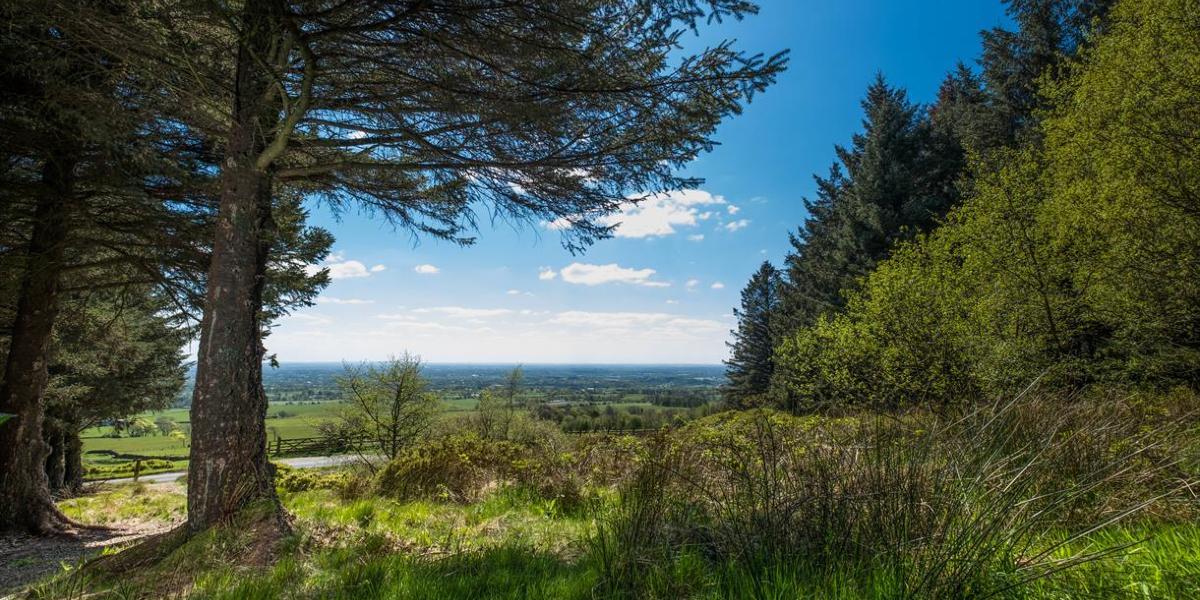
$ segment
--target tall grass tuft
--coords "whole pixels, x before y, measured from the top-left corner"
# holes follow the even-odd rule
[[[1186,512],[1187,501],[1176,503],[1188,480],[1172,460],[1173,427],[1148,426],[1126,402],[1057,399],[1028,394],[951,417],[928,415],[874,415],[845,419],[801,418],[765,410],[719,415],[694,423],[664,441],[624,490],[621,502],[598,526],[591,545],[607,594],[637,597],[660,585],[656,568],[667,556],[698,555],[721,572],[736,573],[738,589],[760,599],[776,596],[781,580],[835,580],[867,597],[942,598],[992,598],[1076,566],[1125,551],[1133,542],[1104,546],[1082,543],[1105,527],[1147,511]]]

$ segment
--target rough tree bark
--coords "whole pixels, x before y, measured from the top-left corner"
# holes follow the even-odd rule
[[[0,411],[17,416],[0,426],[0,529],[23,529],[42,534],[56,533],[70,530],[75,525],[57,509],[51,497],[45,467],[50,448],[43,439],[42,428],[44,413],[43,397],[48,381],[48,365],[52,331],[57,314],[60,280],[68,234],[68,211],[74,190],[74,173],[76,161],[68,148],[50,155],[42,171],[42,190],[37,199],[25,273],[21,284],[3,382],[0,386]]]
[[[63,492],[68,495],[77,495],[83,488],[82,442],[78,425],[73,423],[67,429],[64,459],[64,471]]]
[[[191,414],[192,438],[188,479],[188,522],[191,532],[203,531],[256,500],[276,501],[272,471],[266,457],[266,398],[262,388],[261,306],[272,227],[271,205],[272,179],[269,169],[257,164],[266,145],[265,138],[279,120],[269,96],[270,75],[263,62],[270,54],[280,31],[281,9],[274,0],[247,0],[242,11],[242,36],[238,47],[231,128],[222,165],[220,202],[206,297]]]
[[[46,471],[48,487],[53,495],[61,493],[64,487],[66,466],[65,462],[66,438],[64,429],[52,419],[43,420],[44,427],[43,436],[50,448],[46,461]]]

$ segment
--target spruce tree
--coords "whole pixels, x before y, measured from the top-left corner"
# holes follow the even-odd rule
[[[1104,24],[1106,17],[1116,0],[1006,0],[1008,14],[1018,26],[1015,30],[995,28],[982,33],[983,51],[980,63],[992,113],[988,118],[998,119],[1002,125],[1000,141],[1006,146],[1014,145],[1036,122],[1036,111],[1046,108],[1039,92],[1039,80],[1044,76],[1057,77],[1059,67],[1067,60],[1075,56]]]
[[[632,195],[689,187],[699,180],[676,176],[677,169],[712,147],[715,127],[774,81],[785,65],[785,56],[749,56],[725,42],[692,54],[680,52],[680,37],[706,21],[753,14],[757,7],[743,0],[569,0],[556,2],[400,1],[392,0],[322,3],[247,0],[241,3],[146,3],[119,19],[77,10],[65,29],[99,41],[171,97],[175,117],[190,131],[221,142],[219,211],[209,270],[191,418],[193,437],[188,493],[189,528],[201,531],[255,500],[274,497],[273,476],[265,455],[265,398],[261,391],[263,276],[275,223],[271,198],[277,183],[297,186],[337,207],[362,207],[400,228],[464,244],[471,244],[477,209],[520,221],[567,219],[563,243],[574,251],[612,233],[601,218],[618,210]]]
[[[791,329],[812,325],[820,314],[843,307],[846,293],[884,257],[896,242],[933,226],[955,201],[954,168],[944,168],[948,163],[946,155],[954,152],[934,143],[941,140],[931,129],[922,108],[909,102],[904,90],[889,86],[880,74],[868,89],[863,104],[863,130],[852,138],[850,147],[836,147],[839,162],[832,166],[828,178],[818,178],[817,200],[804,202],[810,214],[800,231],[792,237],[793,250],[787,258],[787,282],[784,292],[784,320]]]
[[[778,316],[780,301],[780,273],[769,261],[764,261],[741,292],[741,306],[733,310],[738,322],[737,329],[731,331],[733,341],[727,343],[731,351],[731,357],[725,361],[728,384],[722,389],[726,402],[735,407],[747,407],[756,403],[755,399],[767,393],[774,370],[773,353],[779,331]]]
[[[0,377],[0,410],[17,416],[0,428],[0,529],[25,529],[48,534],[72,529],[76,525],[54,506],[44,463],[53,450],[42,433],[55,351],[64,349],[54,338],[62,311],[86,309],[88,300],[110,293],[159,301],[171,327],[192,330],[186,320],[199,321],[217,214],[217,143],[191,134],[179,121],[165,118],[161,109],[162,90],[145,88],[130,63],[104,47],[104,40],[61,26],[82,15],[123,20],[135,3],[81,2],[60,6],[53,2],[25,0],[6,4],[0,11],[8,28],[0,43],[7,60],[0,68],[0,226],[0,342],[3,346],[3,373]],[[309,303],[328,278],[307,273],[303,266],[323,259],[331,241],[325,232],[305,227],[297,197],[280,195],[270,244],[280,249],[264,269],[267,298],[264,316],[267,320],[294,305]],[[174,334],[159,338],[179,342]]]

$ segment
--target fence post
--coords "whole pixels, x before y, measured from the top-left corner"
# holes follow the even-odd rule
[[[140,474],[141,466],[141,459],[136,459],[134,463],[133,480],[135,482],[137,482]]]

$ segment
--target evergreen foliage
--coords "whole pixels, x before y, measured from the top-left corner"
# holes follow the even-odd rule
[[[847,308],[791,335],[777,349],[776,399],[797,411],[837,406],[945,406],[970,399],[1015,393],[1035,379],[1063,391],[1102,387],[1166,389],[1179,385],[1195,389],[1200,379],[1200,311],[1200,206],[1197,202],[1200,124],[1193,93],[1200,78],[1200,22],[1195,1],[1125,0],[1110,14],[1105,30],[1060,79],[1043,82],[1044,116],[1018,148],[996,150],[970,162],[970,194],[939,229],[900,245],[851,296]]]
[[[780,300],[780,273],[771,263],[765,260],[741,293],[741,307],[733,312],[738,322],[737,329],[731,331],[734,341],[727,343],[731,350],[731,357],[726,361],[728,382],[723,391],[727,403],[736,406],[746,406],[752,404],[768,391],[774,368],[772,352],[778,338],[779,324],[776,320],[779,314]]]

